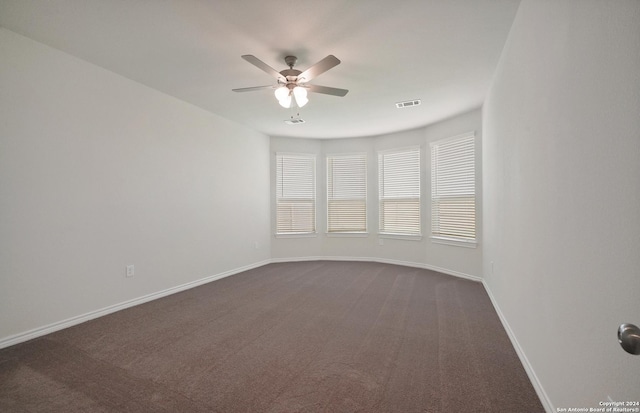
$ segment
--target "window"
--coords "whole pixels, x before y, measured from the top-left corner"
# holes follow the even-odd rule
[[[399,150],[380,152],[378,156],[379,170],[380,234],[405,236],[409,238],[421,236],[420,204],[420,147]]]
[[[342,233],[363,233],[367,231],[366,218],[366,178],[367,161],[366,154],[351,154],[347,155],[333,155],[327,156],[327,230],[329,234]]]
[[[277,211],[276,234],[288,234],[295,235],[316,233],[315,172],[315,156],[303,154],[276,154],[276,207]]]
[[[431,171],[432,235],[433,240],[455,241],[463,245],[475,246],[476,238],[475,187],[475,133],[470,133],[439,141],[431,144],[431,156],[432,160]]]

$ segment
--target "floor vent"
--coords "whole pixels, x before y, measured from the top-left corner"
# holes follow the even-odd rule
[[[417,99],[415,100],[411,100],[403,102],[400,102],[396,103],[396,107],[399,108],[403,108],[408,107],[417,106],[421,104],[421,100]]]

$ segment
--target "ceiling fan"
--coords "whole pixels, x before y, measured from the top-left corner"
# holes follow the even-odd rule
[[[242,58],[277,79],[277,85],[260,86],[243,88],[231,89],[235,92],[243,92],[267,89],[275,89],[275,95],[280,105],[286,108],[290,108],[294,100],[298,107],[302,107],[308,102],[307,91],[343,97],[348,93],[349,90],[316,85],[312,85],[307,83],[319,75],[340,64],[340,60],[333,55],[329,55],[305,71],[301,71],[293,68],[297,61],[297,57],[293,56],[286,56],[284,61],[290,67],[279,72],[274,69],[259,59],[252,55],[243,55]]]

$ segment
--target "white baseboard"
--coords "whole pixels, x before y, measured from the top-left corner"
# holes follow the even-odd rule
[[[223,278],[242,272],[250,270],[270,263],[271,259],[262,261],[214,275],[206,277],[201,279],[140,297],[74,317],[4,338],[0,339],[0,349],[31,340],[75,325],[131,307],[138,305],[189,289]]]
[[[483,281],[482,277],[477,276],[443,268],[427,264],[402,261],[387,259],[376,259],[376,262],[398,265],[420,268],[434,271],[449,275],[474,281],[479,282]]]
[[[558,411],[554,407],[550,399],[546,393],[541,383],[518,341],[506,318],[502,312],[496,300],[486,282],[483,281],[483,285],[500,320],[523,366],[546,412],[550,413]]]
[[[275,263],[290,262],[313,261],[352,261],[373,262],[390,264],[431,270],[445,274],[480,282],[482,282],[482,277],[451,270],[434,266],[427,264],[382,258],[374,257],[356,257],[334,256],[309,256],[307,257],[298,257],[276,258],[271,259],[271,262]]]

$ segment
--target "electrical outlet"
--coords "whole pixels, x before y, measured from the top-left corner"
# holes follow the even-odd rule
[[[126,277],[133,277],[134,275],[134,265],[127,265],[126,268]]]

